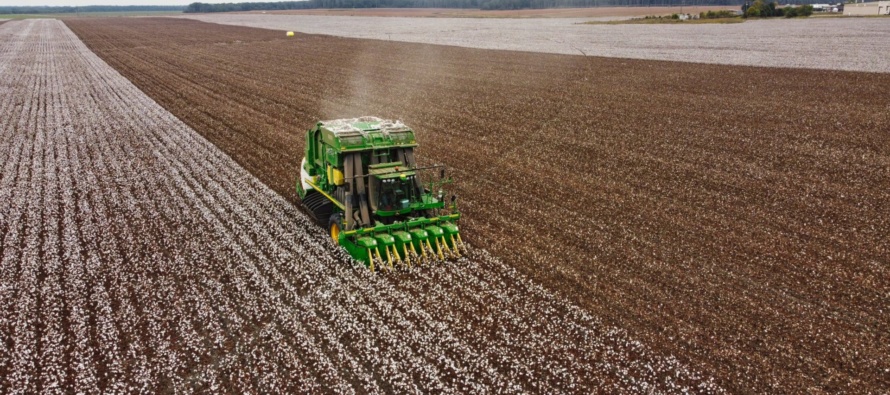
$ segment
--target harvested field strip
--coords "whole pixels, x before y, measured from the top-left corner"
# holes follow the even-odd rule
[[[86,48],[66,26],[57,20],[26,20],[0,26],[0,43],[10,49],[0,61],[7,69],[0,101],[0,200],[0,250],[0,393],[192,392],[273,393],[340,392],[344,393],[515,392],[589,392],[601,388],[611,392],[670,392],[699,389],[721,392],[712,380],[687,369],[675,358],[661,356],[527,279],[480,248],[450,265],[435,265],[396,275],[374,274],[353,265],[303,214],[143,93]]]
[[[362,16],[385,17],[424,17],[447,18],[579,18],[625,18],[640,16],[665,14],[669,15],[679,11],[678,7],[589,7],[587,8],[555,8],[512,10],[490,10],[443,8],[363,8],[341,9],[317,9],[243,12],[248,15],[302,15],[325,16]],[[730,6],[688,6],[683,9],[688,13],[697,14],[703,11],[731,9],[736,7]]]
[[[302,152],[303,129],[319,119],[371,114],[401,119],[418,130],[422,158],[454,167],[467,237],[525,275],[574,300],[586,310],[717,378],[735,392],[775,392],[808,389],[867,392],[888,386],[888,303],[890,247],[886,237],[890,216],[883,208],[890,197],[890,151],[885,130],[890,130],[890,75],[720,66],[492,51],[303,35],[287,40],[278,32],[177,20],[68,21],[86,44],[143,90],[283,196],[290,197]]]
[[[344,14],[331,16],[242,13],[210,13],[206,14],[184,14],[178,17],[213,23],[316,34],[378,40],[408,42],[475,48],[637,59],[664,60],[701,63],[890,73],[890,59],[884,55],[886,42],[890,37],[890,25],[885,17],[871,18],[845,18],[749,19],[744,23],[722,24],[703,24],[687,21],[669,25],[659,24],[589,24],[591,18],[391,18],[385,19]],[[635,12],[651,15],[665,12],[666,8],[650,7],[625,7],[625,15]],[[598,21],[620,19],[615,17],[602,17]]]

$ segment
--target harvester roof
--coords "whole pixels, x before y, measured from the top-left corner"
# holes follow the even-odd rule
[[[401,178],[403,179],[409,176],[415,175],[415,171],[409,169],[400,161],[396,162],[393,162],[369,165],[368,173],[380,179]]]
[[[339,147],[340,151],[357,151],[378,148],[400,146],[409,147],[416,146],[414,132],[407,126],[400,121],[392,121],[370,116],[356,118],[331,120],[318,122],[317,126],[324,134],[324,139],[330,146]]]

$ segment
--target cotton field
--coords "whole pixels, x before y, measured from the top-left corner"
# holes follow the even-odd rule
[[[10,21],[0,26],[0,134],[0,320],[0,393],[150,393],[169,392],[294,393],[317,392],[358,393],[588,393],[596,391],[640,393],[723,392],[713,378],[689,367],[673,355],[661,353],[539,285],[478,245],[457,262],[430,265],[403,272],[376,275],[350,261],[298,209],[153,100],[87,48],[65,24],[56,20]]]
[[[703,379],[737,393],[827,392],[875,393],[890,385],[890,319],[885,310],[890,301],[890,245],[886,236],[890,221],[885,202],[890,200],[890,176],[886,130],[890,130],[890,74],[807,69],[786,69],[506,51],[304,34],[287,37],[280,31],[169,18],[65,20],[83,42],[118,72],[288,202],[297,206],[293,182],[303,153],[305,129],[319,120],[371,114],[403,121],[417,131],[420,158],[446,165],[455,179],[464,240],[518,274],[502,277],[453,264],[441,275],[502,278],[505,285],[536,284],[598,320],[604,328],[618,328],[654,354],[676,359]],[[434,318],[443,306],[474,306],[459,286],[446,286],[462,296],[425,305]],[[398,287],[430,272],[384,277]],[[524,364],[551,358],[528,352]],[[592,377],[595,389],[617,382]],[[541,382],[553,382],[554,372],[541,375]],[[506,344],[522,344],[512,331]],[[306,230],[323,239],[324,229]],[[306,281],[327,281],[327,277],[310,276]],[[782,58],[768,47],[762,52]],[[589,377],[568,372],[564,377]]]
[[[183,17],[206,22],[356,38],[458,46],[462,47],[620,58],[660,60],[716,64],[877,72],[890,73],[890,60],[885,54],[885,44],[890,37],[890,23],[884,18],[811,18],[787,20],[752,20],[735,24],[646,25],[637,24],[598,25],[585,22],[615,19],[620,17],[564,18],[488,18],[484,17],[454,18],[399,17],[393,18],[336,15],[323,17],[312,15],[265,15],[246,13],[217,13],[213,14],[188,14]],[[645,12],[637,16],[679,13],[680,9],[639,7]],[[687,7],[684,12],[698,14],[698,10]]]

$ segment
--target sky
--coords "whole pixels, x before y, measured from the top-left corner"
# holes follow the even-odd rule
[[[74,6],[97,5],[187,5],[193,2],[214,3],[229,3],[248,2],[271,1],[280,1],[278,0],[121,0],[25,0],[0,0],[0,6]]]

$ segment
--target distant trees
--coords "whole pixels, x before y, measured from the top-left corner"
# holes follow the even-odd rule
[[[47,14],[89,12],[150,12],[173,11],[181,11],[185,8],[182,6],[80,6],[76,7],[72,6],[0,6],[0,14],[13,14],[17,15],[28,14]]]
[[[106,12],[138,12],[181,11],[188,13],[201,13],[270,10],[320,9],[327,8],[462,8],[492,10],[504,10],[610,6],[675,6],[740,5],[743,0],[305,0],[299,1],[264,2],[250,3],[225,3],[213,4],[197,2],[184,6],[12,6],[0,6],[0,14],[38,14]],[[782,16],[809,16],[813,11],[811,6],[796,7],[792,10],[779,8],[776,2],[767,3],[763,0],[756,0],[753,4],[746,1],[743,6],[743,15],[755,17]],[[794,2],[803,3],[815,2],[822,0],[798,0]]]
[[[813,11],[813,5],[803,5],[799,7],[786,6],[783,10],[785,18],[799,17],[797,16],[806,17],[812,15]]]
[[[746,3],[743,7],[744,17],[770,17],[777,16],[778,4],[777,2],[767,2],[763,0],[756,0],[750,5]]]
[[[212,4],[196,2],[186,6],[184,13],[201,13],[243,11],[345,8],[467,8],[489,10],[531,9],[609,6],[668,6],[693,5],[697,6],[718,5],[741,5],[743,0],[306,0],[296,1],[245,3],[228,3]],[[758,0],[751,4],[745,3],[744,10],[755,8],[751,12],[761,17],[761,13],[771,16],[783,16],[783,10],[774,2],[766,4],[763,0]],[[821,0],[795,0],[795,2],[812,2]],[[781,14],[773,15],[777,9]]]
[[[779,8],[778,3],[774,1],[768,3],[763,0],[756,0],[752,3],[745,3],[742,8],[744,17],[784,17],[788,18],[802,16],[807,17],[813,14],[813,6],[808,4],[797,7],[787,6],[784,8]]]
[[[490,10],[532,9],[609,6],[668,6],[691,5],[741,5],[741,0],[306,0],[302,1],[265,2],[253,3],[232,3],[212,4],[196,2],[187,6],[184,12],[193,13],[271,10],[312,9],[327,8],[466,8]]]
[[[692,5],[739,5],[742,0],[304,0],[299,1],[264,2],[250,3],[224,3],[214,4],[195,2],[185,7],[179,6],[0,6],[0,14],[51,14],[60,13],[181,11],[188,13],[200,13],[246,11],[339,8],[465,8],[491,10],[531,9],[610,6],[669,6]],[[744,16],[759,17],[768,17],[783,16],[790,17],[811,15],[813,11],[812,6],[779,8],[776,2],[768,3],[764,0],[756,0],[752,3],[745,2],[742,8]],[[821,0],[797,0],[804,3]]]
[[[720,10],[716,11],[710,10],[706,12],[701,12],[699,16],[700,19],[713,19],[730,18],[734,18],[738,16],[735,11],[727,10]]]
[[[189,4],[184,10],[185,13],[230,12],[235,11],[270,10],[287,10],[296,9],[317,8],[319,7],[310,7],[308,3],[317,1],[285,1],[283,2],[268,2],[246,3],[226,3],[210,4],[197,2]]]

